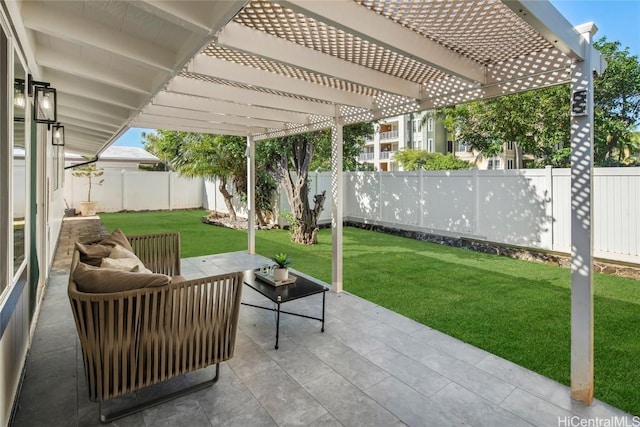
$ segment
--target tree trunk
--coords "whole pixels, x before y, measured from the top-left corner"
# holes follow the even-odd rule
[[[227,181],[226,177],[224,178],[220,178],[219,184],[219,188],[218,186],[220,192],[223,196],[225,204],[227,208],[231,221],[236,221],[237,219],[236,213],[231,200],[232,196],[229,193],[226,188]]]
[[[264,227],[268,224],[267,223],[265,219],[261,210],[256,208],[256,217],[259,225],[263,227]]]
[[[314,197],[314,207],[310,209],[306,190],[295,203],[294,212],[297,222],[291,237],[292,242],[309,245],[317,243],[317,234],[319,229],[317,222],[319,216],[323,209],[323,205],[326,198],[326,191]]]
[[[314,150],[313,142],[307,141],[302,137],[292,143],[292,156],[291,161],[296,173],[295,181],[289,170],[289,159],[284,157],[278,165],[280,181],[284,189],[296,221],[292,231],[291,240],[294,242],[309,245],[317,243],[318,226],[317,221],[319,215],[323,208],[325,197],[325,192],[314,197],[314,207],[310,208],[308,197],[309,192],[308,183],[308,173]]]

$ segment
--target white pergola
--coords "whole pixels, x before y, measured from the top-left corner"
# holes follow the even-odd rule
[[[332,168],[333,290],[342,291],[342,126],[418,111],[570,82],[576,97],[572,119],[572,397],[590,403],[593,395],[593,320],[591,215],[593,131],[593,75],[602,72],[605,65],[590,43],[596,28],[591,24],[575,28],[547,1],[489,0],[439,1],[428,0],[243,1],[25,1],[6,2],[34,79],[49,82],[58,90],[59,121],[65,126],[67,150],[96,156],[131,127],[154,128],[246,136],[248,143],[249,189],[249,217],[253,217],[255,173],[254,161],[255,141],[327,128],[333,129]],[[255,233],[250,220],[248,250],[255,252]]]

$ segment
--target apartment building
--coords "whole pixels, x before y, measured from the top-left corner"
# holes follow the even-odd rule
[[[486,157],[480,152],[474,149],[467,144],[463,143],[455,143],[451,151],[457,157],[475,164],[476,167],[481,170],[498,170],[521,169],[531,162],[535,160],[533,156],[521,153],[518,157],[517,146],[512,142],[504,143],[503,151],[492,157]]]
[[[437,120],[433,111],[422,112],[392,117],[381,121],[374,125],[375,133],[365,138],[365,145],[358,159],[359,162],[372,164],[375,170],[386,171],[395,171],[402,170],[401,166],[394,159],[395,154],[403,149],[412,148],[435,152],[446,153],[448,149],[446,130],[441,122]]]
[[[372,164],[375,170],[384,171],[399,171],[403,169],[395,160],[394,155],[403,149],[412,148],[445,154],[452,153],[458,158],[471,162],[480,170],[521,169],[534,160],[532,156],[524,154],[518,156],[516,152],[517,148],[513,142],[505,143],[503,151],[494,157],[487,157],[463,142],[455,143],[448,140],[447,132],[442,123],[437,118],[434,111],[424,111],[422,112],[392,117],[381,121],[374,125],[375,133],[366,137],[363,151],[358,158],[358,162]]]

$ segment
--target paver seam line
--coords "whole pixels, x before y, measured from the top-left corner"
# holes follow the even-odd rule
[[[313,399],[318,404],[328,412],[326,413],[332,413],[323,405],[305,388],[300,384],[281,366],[269,356],[267,352],[262,349],[251,337],[247,335],[247,337],[277,365],[293,382],[297,384],[305,390]],[[230,365],[228,366],[232,369],[238,378],[241,382],[249,391],[259,404],[269,416],[273,421],[275,425],[280,425],[263,405],[261,401],[254,393],[251,389]],[[255,373],[249,377],[253,377],[261,373]],[[324,415],[323,414],[312,421],[315,421]],[[320,378],[324,375],[322,375],[317,378]],[[337,419],[333,414],[331,415]]]

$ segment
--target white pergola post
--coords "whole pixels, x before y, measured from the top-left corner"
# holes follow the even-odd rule
[[[256,189],[255,175],[256,177],[255,168],[255,142],[251,133],[247,138],[247,173],[248,177],[247,184],[247,200],[248,222],[247,226],[248,234],[248,254],[255,254],[255,197]]]
[[[331,156],[332,173],[331,177],[332,189],[332,288],[333,292],[342,292],[343,284],[343,127],[339,119],[339,108],[337,105],[332,129]]]
[[[584,60],[575,64],[572,69],[571,82],[572,97],[571,102],[571,268],[571,397],[590,405],[593,399],[594,336],[593,299],[593,244],[592,209],[593,185],[592,181],[593,167],[593,75],[594,67],[591,40],[597,29],[591,22],[577,28],[584,38]]]

